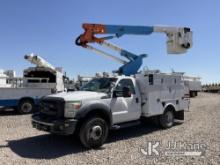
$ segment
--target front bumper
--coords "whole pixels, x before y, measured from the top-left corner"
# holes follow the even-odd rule
[[[32,126],[37,129],[40,130],[56,134],[65,135],[70,135],[74,133],[76,127],[77,121],[78,120],[72,119],[57,119],[47,116],[44,115],[39,113],[40,114],[36,114],[32,115]]]

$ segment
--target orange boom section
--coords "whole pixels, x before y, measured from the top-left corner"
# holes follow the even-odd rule
[[[78,37],[76,44],[79,45],[86,47],[86,44],[91,42],[95,42],[100,43],[104,41],[104,39],[102,38],[98,38],[93,35],[98,34],[102,34],[106,33],[106,30],[104,25],[100,24],[88,24],[86,23],[82,25],[82,26],[85,31],[83,34]]]

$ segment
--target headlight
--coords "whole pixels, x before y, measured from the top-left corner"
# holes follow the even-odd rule
[[[80,109],[81,105],[81,101],[69,101],[71,102],[66,102],[65,106],[66,106],[67,109],[77,110]]]
[[[82,104],[81,101],[67,101],[65,104],[65,117],[74,117],[75,115],[75,111],[80,109]]]

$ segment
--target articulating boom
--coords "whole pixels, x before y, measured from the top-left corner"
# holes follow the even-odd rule
[[[147,56],[146,54],[137,55],[127,51],[112,44],[105,41],[111,39],[120,37],[124,35],[149,35],[154,32],[165,33],[167,36],[167,54],[178,54],[185,53],[188,49],[192,47],[192,31],[190,31],[190,28],[184,27],[177,27],[155,26],[133,26],[113,25],[91,24],[83,24],[83,29],[86,31],[76,39],[76,45],[89,49],[99,54],[117,61],[123,64],[118,70],[117,72],[121,74],[128,75],[134,74],[138,71],[142,64],[143,58]],[[97,43],[101,45],[116,51],[120,53],[120,55],[125,57],[130,61],[128,62],[123,60],[117,57],[111,55],[88,44],[90,43]],[[114,35],[102,37],[100,38],[96,37],[97,34],[114,34]]]

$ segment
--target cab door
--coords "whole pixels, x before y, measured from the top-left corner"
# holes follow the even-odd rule
[[[119,123],[135,120],[139,119],[141,114],[141,103],[140,94],[136,86],[136,83],[134,79],[125,78],[120,80],[119,81],[116,86],[115,90],[118,91],[122,91],[126,88],[129,89],[130,95],[129,97],[124,97],[121,95],[115,97],[115,96],[112,97],[110,105],[111,107],[113,122],[114,124]]]

